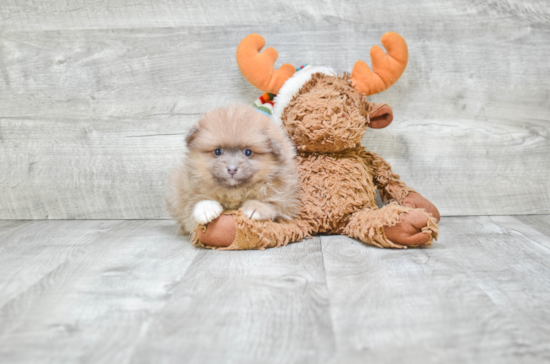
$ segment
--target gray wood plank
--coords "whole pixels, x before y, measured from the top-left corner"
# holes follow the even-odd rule
[[[272,249],[265,251],[231,252],[203,251],[198,254],[184,278],[177,287],[169,303],[159,312],[138,344],[131,361],[137,363],[163,362],[212,363],[331,363],[336,350],[332,328],[320,240],[309,240],[280,249]]]
[[[516,219],[529,226],[533,228],[546,236],[550,236],[550,215],[528,215],[524,216],[515,216]]]
[[[20,219],[125,218],[166,218],[165,199],[168,193],[168,176],[183,154],[183,137],[198,116],[175,115],[151,117],[141,120],[133,119],[41,121],[1,119],[3,142],[0,146],[0,173],[4,176],[0,181],[0,218]],[[499,214],[505,211],[512,213],[530,213],[550,210],[550,192],[546,183],[550,169],[545,157],[550,153],[550,143],[545,142],[544,133],[550,132],[550,128],[538,123],[540,133],[528,131],[537,128],[537,123],[479,123],[467,120],[462,122],[459,130],[454,122],[439,123],[437,132],[429,132],[424,121],[413,121],[394,125],[391,130],[368,131],[363,143],[388,160],[405,181],[434,202],[444,215],[459,215],[475,213]],[[509,138],[509,133],[520,134],[524,141]],[[516,177],[530,174],[528,179]],[[444,132],[449,138],[439,138]],[[472,143],[480,144],[472,149]]]
[[[43,221],[31,221],[20,225],[17,229],[13,229],[0,235],[0,290],[3,294],[0,298],[0,307],[4,307],[23,293],[40,282],[43,278],[74,257],[79,255],[90,244],[97,238],[98,233],[103,232],[117,223],[105,221],[83,221],[77,225],[71,221],[56,221],[51,223]]]
[[[172,295],[174,288],[183,277],[198,250],[190,245],[189,241],[175,234],[176,229],[172,221],[35,221],[25,229],[0,241],[1,252],[0,273],[0,361],[7,363],[50,362],[126,362],[132,353],[133,346],[146,329],[152,316],[165,305]]]
[[[22,226],[26,224],[27,224],[28,221],[22,220],[0,220],[0,239],[12,232],[14,230],[18,229]]]
[[[84,116],[99,118],[130,115],[141,117],[159,114],[199,113],[227,102],[253,102],[260,93],[241,76],[235,61],[236,46],[245,35],[260,30],[251,26],[230,27],[185,27],[181,28],[80,30],[51,32],[10,32],[3,34],[0,43],[3,51],[0,55],[3,64],[0,112],[3,117],[55,116],[61,118]],[[436,25],[357,24],[341,25],[266,26],[261,30],[268,43],[279,51],[278,65],[289,61],[297,66],[306,63],[331,66],[339,72],[350,71],[356,60],[363,59],[369,62],[368,49],[378,43],[382,34],[390,29],[400,32],[409,42],[409,65],[399,82],[383,93],[372,97],[374,101],[384,101],[393,106],[398,120],[451,120],[474,119],[480,123],[487,121],[546,120],[550,82],[549,65],[542,60],[550,56],[547,42],[550,32],[550,24],[499,23],[474,19],[468,24],[441,21]]]
[[[407,362],[446,363],[482,362],[487,363],[539,363],[550,359],[548,340],[550,336],[550,251],[545,245],[550,241],[550,237],[541,234],[511,217],[451,217],[442,219],[440,241],[430,248],[403,251],[373,249],[345,237],[323,237],[322,241],[333,320],[340,362],[352,363],[369,361],[380,362],[398,362],[406,358]]]
[[[175,234],[175,225],[169,221],[40,221],[30,222],[26,229],[1,240],[0,276],[4,285],[9,284],[19,289],[0,289],[0,360],[11,363],[42,362],[179,362],[283,362],[309,363],[328,362],[335,352],[320,242],[318,238],[277,250],[245,252],[223,252],[195,249],[187,240]]]
[[[305,0],[297,1],[286,0],[274,2],[260,2],[236,0],[226,1],[205,0],[200,2],[167,0],[132,2],[125,0],[102,0],[91,2],[83,0],[63,1],[30,1],[4,0],[0,12],[0,29],[5,31],[107,28],[171,27],[184,26],[236,26],[244,24],[251,24],[264,26],[270,24],[305,24],[310,23],[333,24],[363,23],[370,24],[389,22],[421,24],[426,23],[436,23],[443,18],[459,21],[468,21],[473,17],[482,17],[505,22],[510,19],[542,22],[550,20],[550,7],[545,0],[530,1],[508,0],[496,2],[445,0],[436,1],[432,0],[415,1],[414,6],[403,0],[386,1],[383,6],[374,6],[369,2],[354,0],[321,3]]]
[[[259,251],[224,252],[196,249],[186,239],[176,235],[174,223],[169,221],[32,221],[19,224],[2,222],[0,245],[0,360],[7,363],[54,362],[264,363],[353,363],[357,362],[488,363],[541,363],[550,359],[548,340],[550,333],[550,237],[512,216],[482,217],[449,217],[442,220],[440,241],[426,249],[392,250],[372,248],[341,236],[324,236],[278,249]]]
[[[549,215],[536,215],[542,217],[538,219],[532,219],[525,221],[522,216],[515,216],[511,218],[507,216],[497,216],[491,217],[491,221],[492,221],[507,230],[506,231],[512,235],[520,235],[525,238],[531,240],[531,243],[540,245],[547,248],[550,253],[550,230],[547,225],[543,229],[544,222],[548,223],[549,219]]]
[[[234,61],[235,46],[243,36],[259,29],[251,26],[184,28],[7,32],[0,39],[3,86],[0,91],[0,219],[65,218],[163,218],[166,177],[182,153],[181,137],[202,112],[222,104],[253,101],[260,93],[242,78]],[[378,42],[380,35],[390,28],[401,32],[410,43],[410,64],[402,78],[393,88],[371,99],[388,102],[394,108],[395,122],[387,129],[367,132],[363,144],[387,159],[406,182],[431,199],[445,215],[550,213],[550,191],[547,187],[550,169],[546,159],[550,151],[548,112],[550,93],[550,48],[546,46],[550,31],[549,23],[526,24],[513,17],[505,22],[487,21],[479,15],[468,24],[443,21],[436,24],[403,24],[393,27],[388,23],[335,25],[329,24],[310,24],[289,26],[265,25],[262,32],[270,44],[280,51],[280,62],[309,63],[332,66],[339,71],[349,70],[355,60],[368,58],[367,47]]]
[[[170,171],[178,162],[183,154],[183,138],[190,126],[197,118],[193,116],[177,115],[172,117],[159,116],[143,119],[114,119],[101,121],[77,120],[47,120],[43,121],[23,120],[12,122],[0,121],[0,127],[3,131],[3,141],[0,145],[0,203],[0,217],[45,219],[104,218],[166,218],[165,201],[168,193],[167,182]]]

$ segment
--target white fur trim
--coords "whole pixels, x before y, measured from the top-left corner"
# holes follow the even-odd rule
[[[290,101],[303,85],[309,81],[314,73],[322,73],[326,75],[337,75],[331,67],[308,67],[296,72],[296,73],[283,84],[274,100],[274,106],[272,114],[273,121],[280,126],[282,125],[281,117],[284,110]]]

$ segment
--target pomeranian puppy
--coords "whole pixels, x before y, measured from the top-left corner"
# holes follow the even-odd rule
[[[182,233],[191,233],[199,225],[207,224],[218,217],[223,211],[241,209],[244,215],[254,220],[279,219],[291,219],[299,213],[299,183],[294,159],[295,153],[293,144],[280,128],[272,122],[271,118],[249,106],[235,105],[208,111],[190,131],[186,139],[187,151],[182,165],[175,170],[171,178],[172,194],[168,201],[168,207],[172,217],[180,224]]]

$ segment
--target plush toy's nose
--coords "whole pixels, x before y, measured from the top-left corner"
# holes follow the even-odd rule
[[[238,167],[236,166],[228,166],[227,169],[228,173],[232,176],[236,174],[238,170]]]

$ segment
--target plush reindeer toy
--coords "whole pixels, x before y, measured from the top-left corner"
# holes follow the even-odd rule
[[[332,69],[323,67],[307,67],[299,71],[288,63],[274,70],[277,53],[272,47],[259,54],[266,42],[259,34],[252,34],[243,39],[237,50],[237,62],[242,73],[249,82],[263,91],[276,95],[272,113],[273,121],[279,123],[293,142],[298,152],[296,161],[301,180],[301,211],[299,217],[293,220],[269,221],[252,221],[238,211],[229,211],[208,225],[199,227],[194,238],[195,242],[207,246],[228,249],[261,249],[281,246],[315,234],[342,234],[379,247],[402,248],[429,245],[438,233],[439,212],[433,204],[404,183],[385,160],[361,146],[362,135],[369,128],[377,129],[387,127],[394,119],[389,105],[368,103],[366,96],[381,92],[394,84],[404,71],[408,60],[407,44],[398,33],[389,32],[383,35],[381,42],[387,50],[387,55],[378,45],[371,48],[372,70],[362,61],[356,62],[351,74],[338,75]],[[376,188],[387,205],[381,208],[376,206]]]

